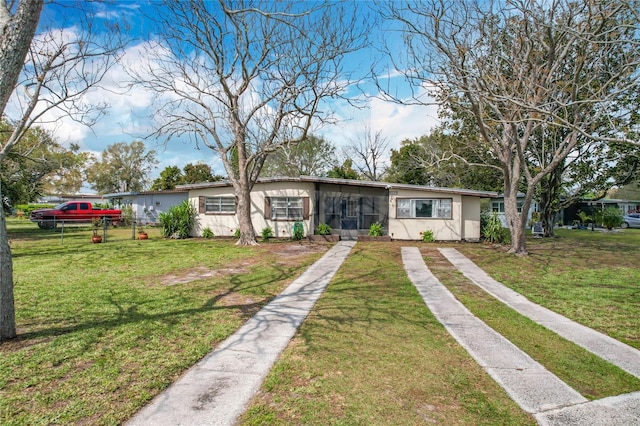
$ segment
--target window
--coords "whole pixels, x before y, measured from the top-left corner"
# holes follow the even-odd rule
[[[271,199],[271,218],[275,220],[299,220],[303,218],[303,205],[302,198],[298,197],[275,197]]]
[[[494,202],[496,201],[492,202],[492,210],[493,212],[504,213],[505,209],[504,202]],[[520,214],[522,212],[522,208],[523,202],[518,200],[517,205],[517,210]]]
[[[265,218],[275,220],[301,220],[309,218],[309,197],[267,197],[265,200]]]
[[[211,214],[236,214],[236,206],[235,197],[225,196],[227,197],[220,196],[215,197],[200,197],[200,213]]]
[[[452,216],[452,199],[397,199],[397,218],[441,218],[450,219]]]

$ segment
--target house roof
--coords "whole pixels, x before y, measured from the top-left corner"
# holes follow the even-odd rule
[[[187,193],[189,190],[177,188],[176,189],[153,191],[127,192],[103,194],[103,196],[107,198],[121,197],[126,196],[151,195],[169,194],[182,193]]]
[[[474,196],[482,198],[497,197],[497,192],[472,190],[467,189],[434,187],[418,185],[403,184],[373,181],[354,180],[333,178],[307,176],[293,177],[277,176],[279,177],[259,178],[256,183],[295,182],[305,182],[366,187],[379,188],[390,190],[398,189],[428,191],[434,192],[451,193],[468,196]],[[182,185],[178,185],[176,188],[187,190],[232,186],[229,181],[216,181]]]

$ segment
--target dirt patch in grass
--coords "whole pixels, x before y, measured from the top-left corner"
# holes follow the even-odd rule
[[[242,262],[247,265],[242,266],[230,267],[217,269],[213,269],[202,266],[185,270],[178,271],[151,279],[152,282],[165,286],[170,286],[180,284],[186,284],[191,282],[210,278],[219,277],[243,273],[247,273],[247,268],[253,262],[247,262],[246,260]]]
[[[321,253],[327,251],[330,245],[326,244],[319,244],[300,242],[301,243],[274,244],[272,252],[275,256],[291,258],[314,253]]]
[[[150,277],[148,281],[150,285],[170,286],[189,283],[200,280],[212,278],[228,276],[247,273],[251,266],[258,264],[261,260],[257,256],[252,258],[245,258],[233,263],[226,265],[222,268],[213,268],[202,266],[174,271],[170,273],[158,276]],[[269,244],[263,244],[264,250],[263,254],[277,259],[277,264],[284,266],[295,266],[298,257],[304,256],[315,253],[321,253],[327,251],[329,245],[323,244],[295,243],[277,243]]]

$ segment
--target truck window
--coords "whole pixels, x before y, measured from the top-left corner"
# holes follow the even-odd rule
[[[89,204],[87,203],[80,203],[80,210],[89,210]]]
[[[70,203],[63,207],[61,210],[66,211],[76,210],[77,208],[77,203]]]

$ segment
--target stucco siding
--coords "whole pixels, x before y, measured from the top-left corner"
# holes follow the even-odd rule
[[[393,239],[402,240],[420,240],[424,231],[432,231],[436,240],[445,241],[458,241],[462,239],[462,224],[461,220],[462,212],[462,198],[459,194],[412,190],[395,190],[390,191],[389,202],[389,234]],[[451,206],[451,218],[399,218],[397,215],[397,204],[399,199],[449,199],[452,201]]]
[[[264,184],[256,184],[251,194],[251,218],[256,234],[260,235],[264,228],[271,227],[276,237],[292,237],[295,220],[274,220],[265,217],[265,211],[266,199],[270,197],[308,197],[309,213],[307,219],[300,220],[303,224],[305,236],[313,229],[313,213],[315,192],[313,183],[305,182],[273,182]],[[194,236],[200,236],[205,228],[210,228],[216,236],[232,236],[238,227],[238,221],[235,214],[221,214],[197,213],[197,224],[193,232]],[[232,187],[215,187],[202,189],[194,189],[190,191],[190,201],[198,206],[200,196],[209,197],[235,197],[235,193]]]
[[[479,241],[481,234],[481,226],[480,221],[481,207],[480,198],[476,197],[462,196],[462,236],[465,241]]]

